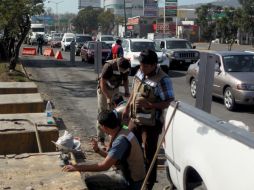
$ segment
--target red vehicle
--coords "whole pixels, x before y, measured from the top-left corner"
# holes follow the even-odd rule
[[[61,47],[61,43],[62,37],[56,37],[52,38],[52,39],[50,43],[51,48],[60,48]]]
[[[95,43],[97,42],[93,41],[89,41],[87,42],[82,46],[80,56],[81,54],[82,61],[89,63],[94,63],[94,51]],[[104,64],[108,55],[109,55],[111,51],[111,47],[107,44],[105,42],[101,42],[102,44],[102,64]]]

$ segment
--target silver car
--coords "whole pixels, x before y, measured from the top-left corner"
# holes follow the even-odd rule
[[[254,54],[249,52],[231,51],[222,51],[220,52],[209,52],[215,55],[217,61],[215,65],[214,81],[213,86],[213,94],[211,95],[221,98],[223,98],[225,107],[229,110],[235,110],[237,104],[254,105]],[[187,71],[186,78],[187,83],[190,85],[190,90],[191,94],[195,99],[196,95],[197,79],[198,78],[199,64],[200,60],[194,64],[190,65]]]

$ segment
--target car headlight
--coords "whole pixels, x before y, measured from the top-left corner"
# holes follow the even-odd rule
[[[194,56],[197,57],[199,57],[199,52],[195,52]]]
[[[238,84],[237,87],[238,90],[245,90],[254,91],[254,84],[247,84],[241,83],[243,84]]]

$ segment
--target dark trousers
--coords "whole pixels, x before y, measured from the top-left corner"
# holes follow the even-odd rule
[[[38,45],[37,52],[38,55],[40,53],[42,56],[42,45]]]
[[[146,171],[147,173],[151,164],[157,148],[157,146],[159,135],[161,132],[161,126],[151,126],[137,125],[132,121],[130,121],[129,126],[129,127],[133,133],[134,133],[138,140],[140,144],[143,148],[145,163],[146,169]],[[147,188],[148,190],[152,189],[153,186],[156,181],[157,175],[157,158],[156,160],[153,167],[147,182]]]

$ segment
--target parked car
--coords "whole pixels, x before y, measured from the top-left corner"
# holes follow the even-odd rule
[[[223,51],[219,52],[209,52],[214,55],[216,60],[213,87],[212,95],[221,98],[223,98],[225,107],[229,110],[235,110],[237,104],[254,105],[254,55],[253,53],[237,51]],[[190,65],[187,71],[186,78],[187,83],[190,85],[190,91],[192,96],[196,98],[196,91],[197,85],[200,60],[194,64]]]
[[[145,49],[149,49],[153,50],[157,53],[158,59],[158,63],[163,70],[164,71],[167,73],[168,73],[169,67],[170,62],[169,61],[166,54],[158,48],[156,46],[155,42],[151,40],[147,39],[131,38],[129,39],[124,39],[122,43],[122,45],[124,52],[124,57],[130,59],[131,65],[131,75],[134,75],[139,68],[140,64],[139,60],[138,59],[141,52]]]
[[[50,40],[50,44],[51,48],[60,48],[61,46],[61,41],[62,37],[53,37],[51,41]]]
[[[97,37],[97,41],[106,42],[104,43],[108,44],[111,48],[112,46],[115,42],[114,36],[112,35],[98,35]]]
[[[94,63],[94,59],[95,43],[97,42],[93,41],[89,41],[87,42],[82,46],[80,54],[81,58],[83,62],[92,63]],[[111,51],[111,49],[105,42],[101,42],[102,44],[102,64],[104,64],[108,55]]]
[[[170,68],[175,68],[179,69],[179,68],[183,69],[187,69],[190,64],[194,63],[198,60],[200,55],[198,50],[193,50],[197,47],[191,45],[191,44],[188,40],[184,39],[172,38],[163,38],[161,39],[155,39],[156,46],[160,48],[165,50],[170,61]]]
[[[74,39],[75,41],[75,34],[71,33],[64,33],[64,34],[61,41],[61,50],[64,51],[70,50],[70,44]]]
[[[75,53],[78,57],[80,54],[81,48],[84,44],[84,43],[88,41],[92,41],[92,36],[87,34],[76,34],[75,39],[75,41],[76,45],[75,43],[76,48]]]

